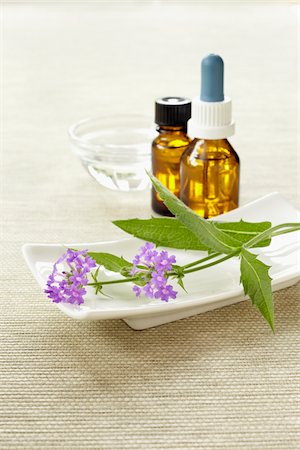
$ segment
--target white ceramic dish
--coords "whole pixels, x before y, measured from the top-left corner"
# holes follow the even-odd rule
[[[75,319],[95,320],[100,319],[122,319],[133,329],[139,330],[159,325],[232,304],[246,299],[243,293],[243,289],[239,282],[239,260],[235,258],[205,270],[188,275],[185,279],[186,293],[177,285],[178,298],[167,303],[157,300],[144,298],[136,299],[132,293],[130,285],[110,285],[106,291],[112,298],[95,296],[92,291],[88,293],[84,304],[80,307],[67,304],[57,304],[58,308],[67,315]],[[126,238],[122,240],[98,243],[53,245],[37,244],[24,244],[23,249],[23,255],[30,269],[40,286],[44,288],[48,276],[56,259],[64,252],[66,247],[87,248],[92,251],[109,252],[132,260],[142,242],[134,238]],[[300,279],[300,232],[296,232],[274,238],[271,246],[260,249],[255,249],[255,253],[260,253],[260,259],[266,263],[272,265],[271,271],[273,291],[293,285]],[[300,213],[281,196],[277,193],[272,193],[222,216],[219,220],[232,221],[243,219],[249,221],[257,221],[270,220],[273,225],[286,222],[300,222]],[[169,249],[176,256],[178,264],[186,264],[201,257],[204,252]],[[118,274],[102,270],[102,279],[114,277],[119,278]],[[49,301],[46,296],[44,301]]]

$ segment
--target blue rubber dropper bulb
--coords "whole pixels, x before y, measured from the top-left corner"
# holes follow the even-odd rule
[[[201,89],[200,100],[206,102],[220,102],[224,100],[224,64],[222,59],[219,55],[211,54],[202,60],[201,65]]]

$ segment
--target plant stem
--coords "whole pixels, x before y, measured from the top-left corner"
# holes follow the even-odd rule
[[[135,281],[139,278],[136,277],[132,277],[134,278],[126,278],[118,280],[107,281],[90,283],[86,284],[89,286],[105,285],[110,284],[124,283],[127,282]]]
[[[188,270],[183,270],[183,274],[187,274],[190,273],[207,268],[220,263],[236,255],[236,251],[216,261],[211,262],[211,263],[193,268]],[[133,277],[131,278],[127,278],[116,280],[90,283],[86,284],[89,286],[98,286],[121,283],[132,282],[138,280],[138,277]],[[183,268],[181,269],[186,269],[202,262],[204,262],[214,258],[220,255],[220,253],[215,253],[213,254],[189,264],[181,267]],[[177,272],[173,271],[172,271],[167,274],[169,276],[173,275],[177,275]]]
[[[300,230],[300,223],[287,223],[272,227],[257,235],[243,245],[248,248],[253,246],[260,242],[268,237],[273,237],[281,235]],[[239,252],[235,251],[215,261],[209,262],[211,263],[200,265],[203,263],[210,260],[215,258],[221,255],[221,253],[213,253],[204,258],[200,259],[188,264],[181,266],[183,276],[184,275],[207,268],[211,267],[227,260],[237,255]],[[132,278],[127,278],[116,280],[99,282],[89,283],[86,285],[91,286],[115,284],[130,282],[133,282],[139,279],[138,277],[130,277]],[[167,274],[167,276],[177,275],[177,271],[172,271]]]
[[[208,256],[190,263],[180,267],[183,269],[185,269],[196,265],[214,258],[220,255],[222,253],[214,253],[210,255],[208,255]]]
[[[234,252],[225,256],[224,257],[210,263],[187,270],[184,270],[183,273],[184,275],[190,273],[204,269],[220,263],[233,257],[238,253]]]
[[[274,237],[286,234],[297,231],[298,230],[300,230],[300,224],[299,227],[291,228],[289,228],[289,229],[273,233],[271,237]]]
[[[270,236],[272,236],[273,232],[279,230],[283,228],[288,228],[293,230],[291,230],[283,231],[281,234],[292,231],[296,231],[300,229],[300,224],[298,223],[285,223],[287,224],[283,224],[275,226],[266,230],[253,238],[244,244],[244,247],[248,248],[252,247],[261,241]],[[280,234],[275,234],[278,235]]]

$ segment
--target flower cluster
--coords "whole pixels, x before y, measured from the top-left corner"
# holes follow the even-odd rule
[[[138,298],[142,292],[149,298],[153,298],[160,299],[167,302],[170,298],[175,299],[177,295],[177,293],[170,284],[167,284],[167,273],[172,270],[172,264],[176,263],[176,258],[172,254],[170,257],[167,251],[162,251],[158,252],[155,248],[154,244],[148,242],[138,250],[140,251],[135,257],[133,261],[133,268],[131,272],[132,275],[136,275],[140,273],[148,274],[149,280],[142,288],[136,285],[133,288],[134,293]]]
[[[54,264],[53,271],[49,276],[47,283],[47,288],[45,292],[52,301],[56,303],[61,303],[61,302],[80,305],[84,302],[83,298],[86,293],[86,289],[84,287],[88,282],[87,276],[91,269],[95,267],[96,263],[92,258],[87,255],[87,250],[77,251],[69,249]]]

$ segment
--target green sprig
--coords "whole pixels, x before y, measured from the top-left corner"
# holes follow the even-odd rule
[[[254,223],[241,221],[237,222],[215,222],[206,220],[202,218],[185,205],[154,177],[149,174],[154,187],[170,211],[174,214],[175,218],[153,218],[145,220],[134,219],[115,221],[114,224],[130,234],[147,241],[153,242],[158,246],[164,246],[189,250],[207,251],[208,255],[183,266],[173,265],[168,277],[177,279],[178,284],[185,290],[183,279],[188,274],[214,266],[234,257],[240,258],[240,281],[243,286],[245,295],[249,296],[252,302],[258,309],[274,332],[274,309],[272,296],[271,279],[269,272],[270,268],[248,250],[255,247],[264,247],[270,245],[272,238],[300,230],[300,223],[289,223],[273,226],[267,221]],[[93,277],[93,282],[87,285],[95,287],[97,293],[101,293],[104,285],[130,282],[142,286],[148,282],[150,275],[146,267],[140,267],[140,271],[135,275],[131,275],[133,264],[122,258],[111,254],[90,252],[89,255],[98,263],[99,267]],[[115,280],[105,281],[98,280],[98,276],[100,265],[113,272],[120,273],[124,278]]]

